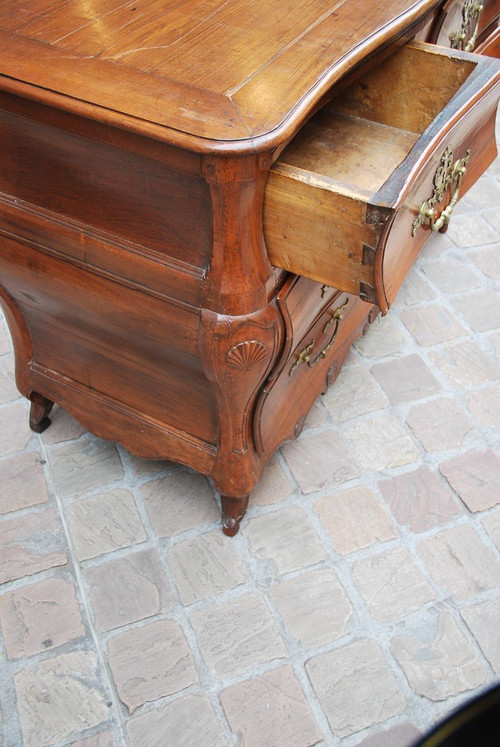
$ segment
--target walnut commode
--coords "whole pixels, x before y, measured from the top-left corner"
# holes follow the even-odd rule
[[[347,350],[379,311],[386,313],[420,249],[433,230],[446,230],[456,203],[495,158],[494,125],[500,75],[497,61],[462,50],[475,44],[492,54],[498,37],[498,3],[483,3],[481,9],[435,0],[384,0],[368,15],[362,2],[251,0],[123,3],[119,0],[96,0],[89,9],[74,0],[5,0],[0,7],[0,294],[15,345],[17,388],[31,401],[30,426],[39,433],[48,426],[50,409],[56,401],[97,436],[118,441],[138,456],[176,460],[211,477],[222,497],[223,531],[235,535],[250,495],[274,449],[298,434],[314,398],[335,380]],[[445,24],[459,23],[460,38],[453,42]],[[445,35],[446,47],[427,44]]]

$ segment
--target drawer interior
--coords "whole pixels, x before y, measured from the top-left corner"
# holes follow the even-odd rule
[[[438,61],[427,45],[409,45],[405,46],[332,100],[311,119],[282,153],[279,160],[280,167],[289,166],[326,177],[328,181],[359,193],[371,194],[379,189],[403,160],[428,126],[451,99],[474,69],[474,62],[438,54]]]
[[[419,137],[416,133],[381,123],[364,116],[354,116],[335,110],[333,101],[331,107],[321,111],[308,123],[300,134],[287,148],[280,160],[280,165],[286,165],[325,177],[334,184],[342,185],[349,189],[368,196],[379,189],[393,171],[404,159]]]

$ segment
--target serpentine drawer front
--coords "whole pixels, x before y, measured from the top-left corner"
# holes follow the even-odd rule
[[[385,314],[424,243],[434,230],[446,231],[457,199],[470,188],[496,156],[494,133],[497,94],[494,90],[500,80],[499,61],[413,41],[337,95],[332,89],[332,98],[301,130],[274,162],[266,188],[264,231],[270,258],[274,265],[353,294],[378,306]]]
[[[285,344],[280,359],[264,387],[258,400],[254,422],[254,436],[260,452],[274,451],[280,444],[298,435],[305,421],[304,413],[308,411],[318,391],[325,391],[328,385],[332,384],[340,370],[345,355],[356,338],[360,336],[373,318],[375,309],[362,302],[356,297],[316,283],[303,277],[290,276],[278,293],[277,298],[286,326]],[[277,405],[285,400],[287,404],[287,417],[276,418]]]

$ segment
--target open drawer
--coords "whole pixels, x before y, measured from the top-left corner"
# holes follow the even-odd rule
[[[457,199],[469,189],[495,157],[495,112],[499,94],[500,68],[497,60],[416,42],[408,44],[335,96],[306,124],[273,164],[266,188],[264,211],[264,234],[272,264],[374,302],[385,314],[425,241],[433,230],[446,230]]]

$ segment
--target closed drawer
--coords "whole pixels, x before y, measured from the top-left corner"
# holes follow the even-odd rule
[[[277,300],[286,328],[286,340],[284,354],[285,356],[304,335],[317,318],[327,309],[338,294],[337,289],[315,282],[306,277],[293,275],[289,276],[277,294]]]
[[[282,443],[293,438],[299,434],[309,410],[319,391],[324,390],[335,380],[347,352],[355,339],[362,334],[366,326],[373,317],[374,307],[363,302],[354,296],[332,290],[327,307],[309,317],[309,326],[304,330],[297,317],[303,318],[303,310],[295,305],[296,298],[306,290],[301,281],[305,278],[294,278],[289,289],[281,298],[282,311],[288,326],[298,332],[302,330],[302,338],[287,339],[290,343],[259,396],[254,419],[254,436],[257,447],[261,453],[271,453]],[[315,304],[320,286],[309,288],[310,303]]]
[[[407,45],[330,101],[303,128],[274,163],[267,183],[264,210],[264,232],[271,261],[277,266],[376,303],[385,314],[431,230],[446,230],[456,200],[478,179],[496,155],[494,128],[500,76],[498,61],[416,42]]]
[[[493,57],[500,58],[500,26],[496,26],[476,47],[476,53],[487,55]]]

